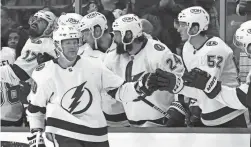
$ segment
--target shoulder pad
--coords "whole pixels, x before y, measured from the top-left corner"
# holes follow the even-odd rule
[[[165,50],[165,46],[164,46],[160,44],[156,43],[155,45],[154,43],[154,47],[157,51],[161,51]]]
[[[218,42],[216,41],[209,41],[205,44],[208,46],[214,46],[218,45]]]
[[[37,71],[41,71],[45,66],[45,63],[41,63],[43,64],[39,64],[36,68],[35,70]]]

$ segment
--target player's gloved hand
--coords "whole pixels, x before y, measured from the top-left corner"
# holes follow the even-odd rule
[[[54,59],[54,57],[45,52],[46,53],[41,54],[43,53],[38,53],[37,57],[37,61],[39,65],[40,64],[48,61]]]
[[[42,136],[42,129],[32,129],[31,131],[31,135],[28,137],[27,137],[29,144],[30,147],[45,147],[44,140]]]
[[[144,95],[148,96],[152,94],[153,92],[157,90],[157,76],[153,73],[148,73],[144,75],[143,76],[137,83],[136,81],[135,87],[136,91],[140,93],[142,93],[142,95]]]
[[[251,0],[239,0],[239,3],[236,8],[236,13],[241,16],[243,16],[247,14],[251,14]]]
[[[183,88],[184,87],[182,78],[179,77],[172,73],[164,71],[160,69],[156,69],[157,81],[157,86],[158,90],[163,91],[170,91],[168,92],[173,93],[175,94],[181,91]]]
[[[182,78],[183,78],[185,87],[186,86],[193,87],[204,91],[209,98],[213,98],[217,96],[221,90],[221,84],[218,80],[217,82],[217,78],[213,76],[213,78],[211,75],[204,71],[198,68],[194,68],[189,72],[184,74]]]
[[[165,122],[166,127],[184,127],[185,125],[185,117],[187,112],[185,108],[183,106],[179,101],[174,101],[176,102],[172,102],[167,112],[169,114],[169,118],[166,123]]]

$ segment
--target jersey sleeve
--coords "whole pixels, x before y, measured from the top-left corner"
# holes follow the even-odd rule
[[[44,72],[36,71],[34,71],[32,75],[32,80],[33,78],[32,84],[31,91],[28,97],[29,104],[27,110],[27,117],[30,125],[30,129],[39,128],[45,129],[44,128],[45,117],[46,111],[46,107],[47,103],[52,95],[53,94],[52,90],[53,88],[51,80],[47,79],[45,79],[43,75],[45,74]]]
[[[8,83],[14,85],[18,85],[20,81],[20,79],[16,73],[14,71],[12,67],[11,69],[11,65],[7,65],[3,66],[0,66],[1,83],[2,82]]]
[[[138,98],[139,94],[136,91],[134,87],[135,83],[133,82],[127,82],[127,83],[120,77],[103,65],[101,69],[101,81],[102,89],[103,89],[112,97],[119,101],[124,102],[130,102]]]
[[[251,108],[250,105],[251,107],[251,86],[247,84],[242,84],[240,87],[236,88],[231,88],[227,86],[222,86],[220,94],[215,98],[218,101],[222,103],[231,108],[236,109],[244,109]]]

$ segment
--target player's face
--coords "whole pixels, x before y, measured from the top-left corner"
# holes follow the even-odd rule
[[[17,45],[19,41],[19,37],[21,37],[15,32],[9,34],[8,42],[8,46],[11,48],[16,49]]]
[[[68,40],[63,40],[61,43],[62,48],[64,56],[70,61],[74,61],[76,59],[79,48],[79,40],[77,39],[66,39]]]
[[[179,22],[177,28],[177,30],[180,34],[182,42],[183,41],[187,41],[189,37],[189,35],[187,33],[188,27],[187,23],[183,22]]]
[[[33,17],[32,19],[31,17],[30,24],[29,32],[32,37],[37,37],[41,36],[47,27],[48,26],[48,22],[45,20],[41,18],[35,17]]]
[[[82,34],[82,38],[83,42],[85,42],[92,46],[94,45],[94,39],[92,35],[92,32],[88,29],[86,29],[81,32]]]

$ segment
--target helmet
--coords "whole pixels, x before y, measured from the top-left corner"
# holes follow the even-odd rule
[[[94,27],[96,26],[100,26],[102,31],[104,32],[107,28],[108,29],[107,21],[106,17],[102,14],[98,12],[93,12],[91,13],[90,13],[84,16],[80,23],[79,28],[78,26],[79,31],[82,31],[88,29],[92,31],[93,34],[94,32]]]
[[[48,25],[44,31],[42,35],[43,36],[47,36],[51,35],[51,34],[53,31],[55,26],[56,18],[56,17],[52,12],[44,10],[42,10],[38,11],[38,12],[34,14],[34,16],[29,19],[29,23],[30,25],[38,19],[41,18],[48,22]]]
[[[246,52],[247,55],[250,56],[251,56],[251,52],[248,51],[248,45],[250,45],[251,43],[251,27],[247,28],[248,27],[244,28],[241,27],[237,29],[235,35],[234,34],[233,44],[237,47],[241,49]]]
[[[247,21],[241,24],[240,27],[241,28],[247,28],[245,27],[251,28],[251,20],[250,20],[248,21]]]
[[[80,22],[83,17],[79,14],[75,13],[66,13],[62,15],[58,18],[57,24],[60,26],[61,25],[69,25],[74,27],[78,27],[78,26]]]
[[[63,52],[61,44],[63,40],[72,39],[80,39],[81,35],[79,31],[74,27],[65,25],[66,26],[59,26],[55,31],[54,29],[53,35],[53,39],[55,44],[57,48],[56,52],[61,53]]]
[[[184,9],[180,12],[178,16],[178,20],[179,22],[183,22],[187,23],[188,27],[188,35],[190,36],[194,36],[198,35],[201,31],[204,31],[208,29],[209,22],[210,20],[209,15],[206,10],[199,6],[195,6]],[[199,31],[194,35],[190,35],[189,32],[190,28],[191,28],[193,23],[198,23],[199,25]]]
[[[139,18],[139,17],[134,14],[127,14],[125,15],[124,15],[115,20],[112,27],[113,27],[113,31],[117,31],[121,32],[122,42],[124,45],[131,44],[134,40],[134,39],[139,37],[142,36],[143,29],[142,28],[142,22]],[[126,34],[127,31],[131,31],[132,35],[132,39],[131,42],[127,43],[124,42],[124,38]]]
[[[92,12],[84,16],[79,25],[78,29],[80,32],[86,30],[90,30],[92,33],[92,35],[95,41],[95,46],[97,49],[97,39],[101,38],[103,36],[104,32],[104,31],[108,29],[107,21],[106,17],[102,14],[98,12]],[[94,33],[94,29],[97,25],[98,26],[101,28],[102,32],[100,36],[96,38],[95,39]]]

